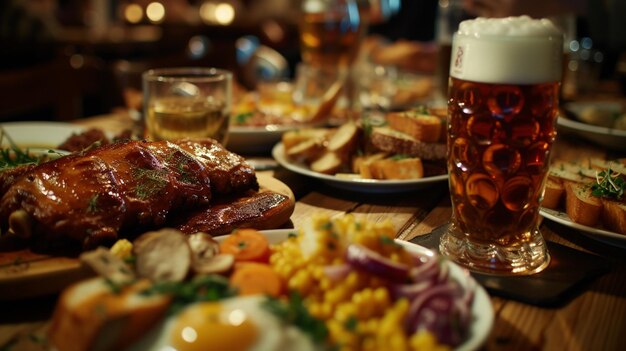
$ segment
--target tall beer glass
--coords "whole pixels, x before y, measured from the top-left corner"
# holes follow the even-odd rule
[[[453,216],[449,229],[441,238],[440,251],[453,260],[473,270],[501,274],[531,274],[541,271],[549,264],[549,257],[545,242],[538,229],[539,211],[548,170],[551,147],[556,137],[556,123],[562,59],[562,33],[548,20],[523,16],[500,19],[479,18],[462,22],[453,39],[448,97],[448,167]]]

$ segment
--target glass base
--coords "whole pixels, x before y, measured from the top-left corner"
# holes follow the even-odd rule
[[[477,243],[469,240],[468,236],[460,231],[454,224],[450,224],[447,230],[441,237],[439,247],[441,254],[472,271],[491,274],[512,275],[528,275],[540,272],[549,265],[550,259],[546,244],[538,228],[532,231],[530,241],[515,246],[503,246],[496,244]]]

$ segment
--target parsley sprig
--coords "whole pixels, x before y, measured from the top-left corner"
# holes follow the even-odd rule
[[[599,197],[614,199],[621,199],[624,195],[626,188],[626,182],[619,172],[615,172],[610,167],[606,170],[596,174],[596,182],[592,186],[592,195]]]

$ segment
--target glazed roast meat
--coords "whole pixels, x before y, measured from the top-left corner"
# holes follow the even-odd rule
[[[20,236],[31,238],[37,242],[73,241],[88,249],[103,244],[110,244],[120,237],[125,237],[150,229],[164,226],[172,216],[207,207],[213,197],[227,194],[244,193],[251,190],[258,190],[258,184],[254,170],[243,158],[226,150],[218,143],[210,139],[169,142],[125,141],[106,145],[86,151],[69,155],[31,168],[16,176],[4,177],[0,186],[4,192],[0,201],[0,224],[3,232],[10,231]]]

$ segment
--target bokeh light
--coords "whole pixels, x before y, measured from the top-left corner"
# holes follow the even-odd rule
[[[137,4],[128,4],[125,9],[124,12],[124,16],[127,21],[131,23],[138,23],[142,20],[143,16],[143,10],[141,6]]]
[[[151,2],[146,8],[146,15],[151,22],[156,23],[162,22],[165,17],[165,7],[159,2]]]

